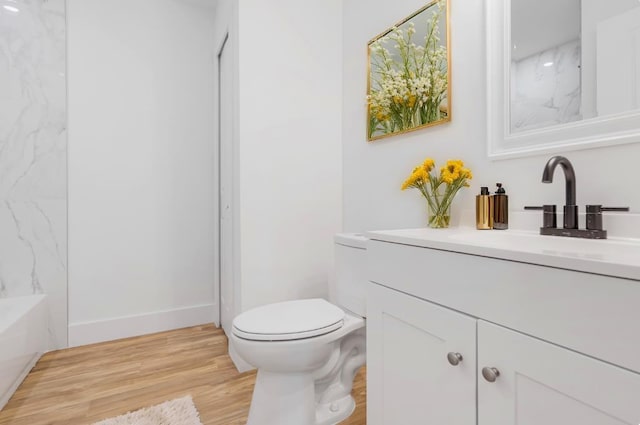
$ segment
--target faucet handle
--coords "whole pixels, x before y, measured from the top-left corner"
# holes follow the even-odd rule
[[[629,212],[631,208],[627,207],[601,207],[601,211],[622,212]]]
[[[586,205],[586,228],[590,230],[603,230],[602,217],[602,212],[610,211],[613,212],[627,212],[630,210],[629,207],[604,207],[601,205]]]
[[[587,213],[598,214],[602,212],[610,211],[613,212],[629,212],[631,208],[627,207],[604,207],[601,205],[587,205],[586,207],[586,211]]]

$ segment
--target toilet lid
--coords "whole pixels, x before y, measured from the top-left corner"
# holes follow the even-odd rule
[[[342,327],[345,314],[340,308],[322,299],[307,299],[270,304],[250,310],[239,315],[233,320],[233,333],[240,338],[261,341],[281,341],[294,340],[313,337],[329,333]]]

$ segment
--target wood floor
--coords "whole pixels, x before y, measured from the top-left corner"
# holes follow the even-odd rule
[[[53,352],[44,355],[0,414],[0,425],[86,424],[190,394],[193,398],[204,425],[245,425],[256,372],[238,373],[227,354],[227,341],[222,331],[211,325],[207,325]],[[358,406],[353,415],[340,425],[365,425],[365,372],[363,367],[357,377],[353,393]]]

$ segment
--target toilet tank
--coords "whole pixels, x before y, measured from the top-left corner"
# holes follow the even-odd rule
[[[368,239],[360,234],[337,234],[334,238],[335,266],[335,274],[333,280],[333,287],[331,293],[331,301],[337,305],[359,316],[366,317],[366,287],[368,283],[366,265],[366,250]]]

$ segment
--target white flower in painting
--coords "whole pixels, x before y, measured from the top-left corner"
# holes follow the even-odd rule
[[[423,106],[427,102],[429,98],[429,94],[431,87],[431,82],[429,78],[425,77],[420,77],[418,78],[414,78],[409,81],[410,93],[414,96],[417,101],[419,106]]]
[[[407,33],[409,37],[414,34],[415,34],[416,30],[415,29],[415,24],[412,22],[409,23],[409,29],[408,27]]]

